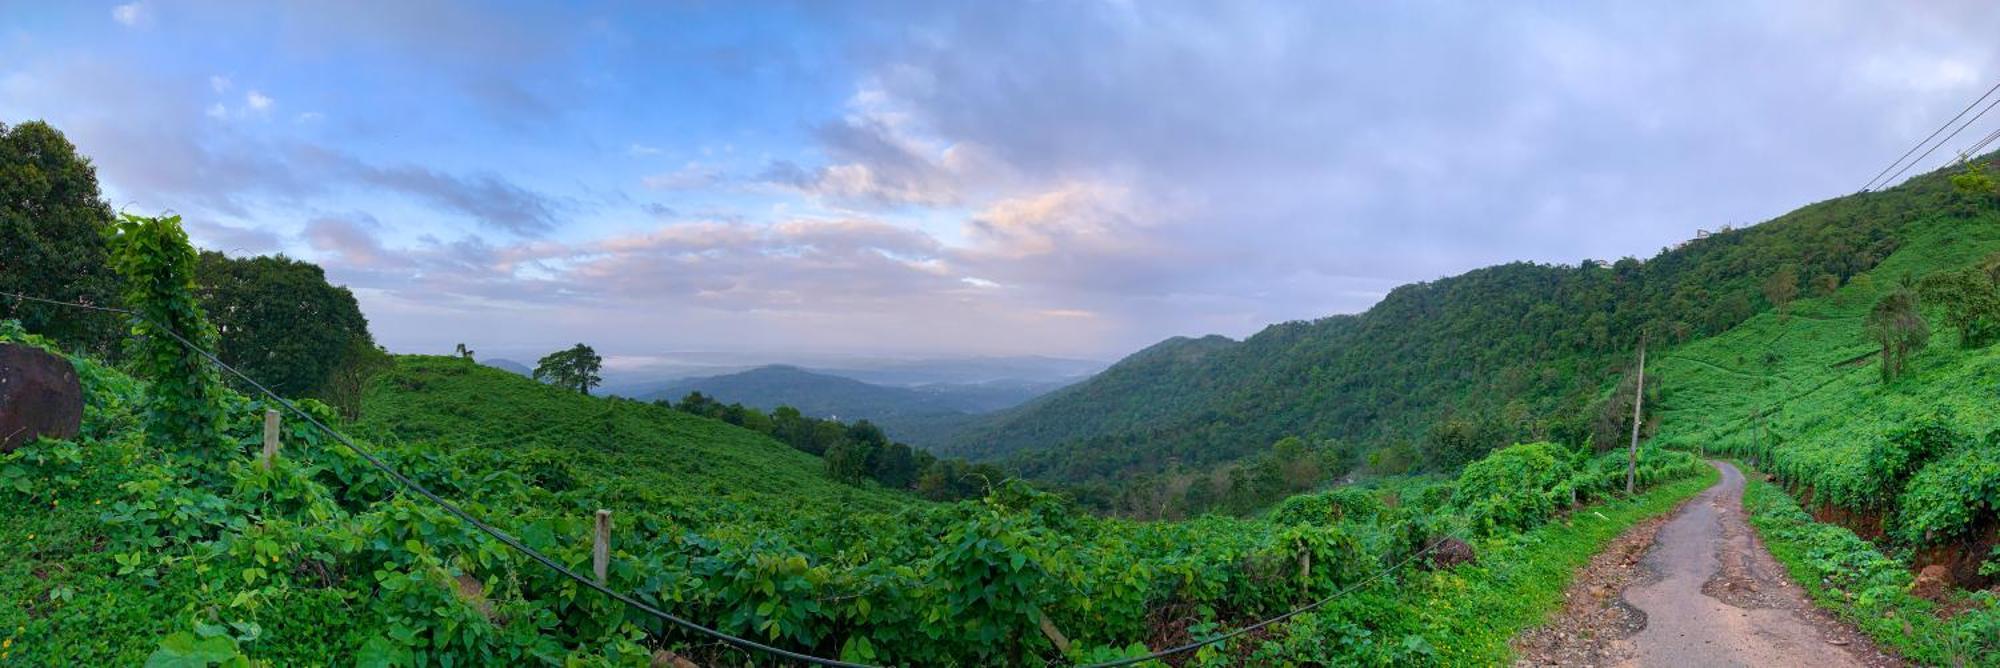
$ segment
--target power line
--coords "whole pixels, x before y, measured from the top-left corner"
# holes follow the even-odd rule
[[[1905,165],[1887,180],[1882,182],[1884,185],[1893,182],[1912,167],[1921,162],[1938,148],[1949,142],[1953,138],[1996,106],[2000,104],[2000,98],[1996,98],[1978,113],[1954,130],[1942,140],[1932,146],[1916,159]]]
[[[1867,191],[1876,186],[1883,176],[1900,164],[1918,149],[1928,143],[1946,128],[1956,122],[1973,108],[1996,92],[2000,90],[2000,83],[1996,83],[1994,87],[1968,105],[1965,109],[1946,122],[1924,139],[1916,144],[1865,184],[1861,191]]]
[[[689,630],[707,635],[728,644],[816,665],[838,668],[880,668],[875,666],[825,658],[778,648],[735,636],[668,613],[583,576],[450,502],[386,464],[375,455],[240,371],[163,325],[129,309],[53,300],[0,290],[2,295],[25,301],[127,315],[149,323],[184,347],[243,381],[352,451],[378,470],[394,479],[405,488],[426,498],[489,536],[563,576],[636,609]],[[1337,591],[1326,597],[1279,615],[1213,637],[1140,656],[1099,663],[1081,665],[1076,668],[1116,668],[1191,652],[1275,624],[1316,609],[1379,580],[1438,548],[1447,539],[1441,538],[1424,548],[1408,555],[1394,565]]]
[[[128,315],[148,323],[216,366],[229,372],[348,448],[378,470],[394,479],[407,489],[424,497],[498,541],[554,571],[631,607],[689,630],[704,634],[729,644],[811,664],[841,668],[877,668],[866,664],[852,663],[795,652],[734,636],[677,616],[621,593],[582,575],[526,545],[505,532],[478,518],[389,466],[372,453],[321,422],[295,405],[165,326],[130,309],[58,301],[9,292],[0,292],[20,300]]]
[[[1960,157],[1961,161],[1968,160],[1978,156],[1989,145],[2000,139],[2000,128],[1996,128],[1993,132],[1962,152]]]

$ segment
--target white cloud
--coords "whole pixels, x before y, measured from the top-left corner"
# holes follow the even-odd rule
[[[634,157],[638,157],[658,155],[664,152],[660,148],[633,142],[627,149],[627,154]]]
[[[133,2],[113,7],[111,14],[115,21],[126,26],[137,26],[148,18],[149,13],[144,2]]]
[[[233,82],[229,77],[218,75],[212,75],[209,79],[210,87],[217,93],[227,92],[233,86]]]
[[[247,107],[251,110],[260,112],[265,111],[272,107],[276,101],[256,90],[251,90],[246,93],[245,100]]]
[[[324,119],[324,114],[314,111],[308,111],[297,114],[294,118],[294,122],[299,124],[314,123]]]

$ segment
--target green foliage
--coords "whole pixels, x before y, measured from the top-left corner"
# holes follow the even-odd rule
[[[1761,285],[1761,292],[1772,307],[1779,309],[1784,309],[1799,295],[1799,281],[1797,273],[1790,267],[1782,267],[1768,276]]]
[[[986,493],[986,486],[972,481],[999,481],[1009,476],[992,465],[969,465],[957,460],[941,460],[927,452],[891,441],[883,430],[866,419],[849,425],[836,420],[805,417],[796,407],[779,406],[768,415],[739,403],[724,405],[698,391],[688,393],[678,404],[662,399],[653,404],[722,421],[770,436],[805,453],[822,456],[828,476],[844,483],[857,486],[871,479],[892,490],[916,490],[927,499],[938,501],[978,498]]]
[[[1989,665],[2000,617],[1990,594],[1949,592],[1945,603],[1959,612],[1945,621],[1935,615],[1940,606],[1910,594],[1910,553],[1960,558],[1970,532],[2000,521],[1995,505],[1994,442],[1974,437],[2000,429],[2000,414],[1992,410],[1993,387],[2000,387],[2000,355],[1990,347],[1931,349],[1907,355],[1895,383],[1879,382],[1868,368],[1883,346],[1861,326],[1885,293],[1907,290],[1884,277],[1917,277],[1925,307],[1949,316],[1940,276],[1979,278],[2000,243],[2000,219],[1987,209],[1967,220],[1940,214],[1910,230],[1908,243],[1874,270],[1880,277],[1857,276],[1831,295],[1798,301],[1789,322],[1762,315],[1730,332],[1669,351],[1653,372],[1672,378],[1672,391],[1659,402],[1664,419],[1656,442],[1730,452],[1753,460],[1820,510],[1857,520],[1856,528],[1878,538],[1873,543],[1840,526],[1816,522],[1779,488],[1753,477],[1745,500],[1762,540],[1818,601],[1917,663],[1949,665],[1962,656],[1969,665]],[[1940,336],[1963,323],[1932,318]]]
[[[1468,523],[1445,504],[1437,482],[1332,491],[1262,519],[1203,518],[1187,522],[1143,523],[1089,516],[1068,499],[995,479],[982,500],[940,505],[827,480],[813,457],[748,429],[639,402],[590,398],[456,358],[404,357],[369,384],[365,417],[354,429],[388,463],[563,563],[588,564],[590,511],[605,506],[617,514],[611,585],[681,614],[790,648],[894,665],[1040,664],[1142,652],[1162,620],[1192,619],[1189,633],[1204,635],[1279,613],[1375,576],[1359,603],[1402,596],[1387,584],[1410,578],[1430,583],[1389,609],[1343,604],[1342,634],[1378,627],[1411,629],[1385,642],[1325,645],[1303,642],[1317,626],[1207,651],[1205,662],[1254,655],[1289,661],[1358,661],[1381,656],[1448,663],[1473,625],[1436,615],[1460,595],[1501,596],[1525,584],[1513,577],[1388,570],[1428,541]],[[0,465],[22,467],[32,490],[0,486],[0,504],[40,503],[47,512],[0,514],[0,543],[40,545],[0,565],[0,596],[32,603],[0,612],[0,624],[41,640],[22,660],[123,664],[166,659],[381,665],[510,664],[631,665],[659,646],[706,663],[742,661],[741,655],[629,611],[528,561],[424,501],[399,496],[384,476],[303,424],[287,421],[285,454],[271,470],[251,464],[265,404],[225,392],[220,403],[233,456],[162,464],[158,446],[128,427],[82,443],[36,445]],[[1519,557],[1586,543],[1556,537],[1516,549],[1512,534],[1496,534],[1488,548]],[[89,421],[116,420],[136,392],[92,392]],[[1537,599],[1504,620],[1518,629],[1555,602]],[[1295,440],[1273,448],[1273,461],[1303,459],[1313,449]],[[1072,639],[1072,654],[1062,656],[1041,631],[1044,620]],[[302,408],[330,421],[332,408],[307,400]],[[1627,524],[1635,515],[1608,505],[1604,510]],[[851,427],[842,431],[864,440],[879,432]]]
[[[1793,315],[1814,317],[1824,306],[1796,299],[1798,277],[1830,275],[1836,285],[1867,272],[1945,219],[1967,227],[1945,175],[1932,173],[1889,190],[1819,202],[1754,227],[1720,231],[1662,251],[1649,259],[1572,265],[1508,264],[1396,289],[1364,314],[1274,325],[1240,342],[1218,337],[1167,340],[1123,360],[1092,379],[1003,413],[965,433],[940,453],[1005,461],[1031,477],[1074,482],[1117,479],[1180,465],[1205,468],[1246,457],[1285,435],[1345,442],[1394,464],[1417,452],[1423,466],[1449,466],[1465,460],[1464,450],[1546,439],[1580,447],[1588,439],[1600,400],[1641,332],[1650,332],[1656,348],[1667,348],[1723,333],[1759,315],[1759,307],[1776,295]],[[1456,419],[1478,428],[1444,430],[1430,440],[1433,428]],[[1788,275],[1771,295],[1762,294],[1765,282]]]
[[[2000,520],[2000,431],[1994,431],[1978,447],[1963,447],[1916,472],[1897,501],[1897,523],[1902,540],[1913,544],[1931,544],[1961,537],[1970,532],[1979,520]]]
[[[1943,312],[1943,322],[1957,331],[1960,347],[1971,348],[1989,343],[2000,330],[2000,285],[1993,270],[2000,259],[1990,255],[1980,266],[1956,271],[1938,272],[1925,277],[1919,282],[1919,294],[1924,305]]]
[[[1568,454],[1558,444],[1536,443],[1502,449],[1466,468],[1459,480],[1454,500],[1480,529],[1489,533],[1533,527],[1545,521],[1559,508],[1569,505],[1571,488],[1568,483],[1575,473],[1568,461]]]
[[[211,251],[200,253],[197,279],[199,300],[204,311],[221,332],[217,357],[284,396],[328,399],[348,415],[358,414],[358,387],[370,370],[380,370],[378,351],[353,295],[345,288],[329,284],[319,266],[279,255],[236,259]],[[359,378],[340,378],[342,374],[357,374]]]
[[[1950,177],[1950,181],[1958,193],[1972,199],[1984,198],[2000,194],[2000,185],[1996,185],[1996,181],[1987,171],[1987,164],[1976,160],[1968,163],[1962,171]]]
[[[1869,334],[1881,347],[1881,369],[1884,380],[1892,380],[1903,373],[1909,362],[1909,358],[1926,347],[1930,334],[1930,327],[1920,312],[1916,293],[1906,288],[1896,290],[1882,297],[1868,314],[1865,325]]]
[[[551,353],[540,359],[533,373],[533,379],[550,383],[558,387],[573,390],[588,396],[590,388],[602,383],[598,374],[602,366],[602,359],[587,345],[579,343],[571,348]]]
[[[1803,585],[1817,604],[1830,610],[1913,662],[1929,665],[1992,665],[2000,650],[2000,604],[1991,593],[1969,594],[1970,607],[1945,620],[1936,615],[1936,605],[1909,592],[1912,580],[1908,563],[1888,556],[1852,532],[1834,525],[1816,522],[1783,490],[1752,477],[1745,491],[1745,507],[1760,538],[1796,581]]]
[[[93,167],[60,132],[38,120],[9,127],[0,122],[0,290],[59,300],[111,306],[118,302],[116,278],[108,266],[104,232],[114,221],[109,207],[101,200]],[[115,317],[58,306],[18,302],[11,298],[0,298],[0,319],[19,319],[29,331],[46,335],[61,349],[107,357],[115,355],[120,326]]]
[[[146,410],[147,437],[165,450],[208,454],[218,445],[222,387],[218,370],[195,350],[215,350],[219,334],[203,313],[195,294],[196,254],[181,226],[179,216],[152,218],[125,215],[108,230],[112,264],[125,283],[122,301],[140,317],[132,321],[132,333],[136,338],[130,354],[131,363],[150,384]],[[183,337],[194,349],[174,337]]]

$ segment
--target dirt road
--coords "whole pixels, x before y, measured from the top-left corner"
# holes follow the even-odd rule
[[[1864,636],[1810,604],[1801,588],[1791,583],[1748,527],[1740,501],[1745,480],[1735,467],[1717,462],[1722,481],[1683,506],[1671,519],[1636,527],[1580,573],[1562,613],[1548,626],[1525,633],[1514,641],[1523,665],[1715,666],[1809,666],[1813,668],[1903,665],[1878,651]]]

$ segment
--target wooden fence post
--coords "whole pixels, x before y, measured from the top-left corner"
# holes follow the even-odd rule
[[[263,448],[259,463],[265,470],[269,470],[274,464],[279,451],[280,445],[279,431],[280,419],[279,413],[275,410],[267,410],[264,417]]]
[[[608,584],[608,569],[610,552],[611,510],[601,509],[596,512],[595,519],[595,532],[593,550],[593,572],[600,584]]]

